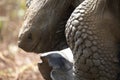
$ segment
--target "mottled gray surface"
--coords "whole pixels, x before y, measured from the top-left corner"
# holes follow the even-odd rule
[[[74,80],[73,69],[73,55],[70,49],[64,49],[66,50],[58,51],[53,51],[41,54],[41,57],[44,57],[48,60],[49,66],[53,67],[52,68],[51,73],[49,75],[51,76],[52,80]],[[44,64],[44,63],[45,62],[41,63]]]

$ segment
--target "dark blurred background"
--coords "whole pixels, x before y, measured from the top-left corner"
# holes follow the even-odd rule
[[[0,0],[0,80],[42,80],[39,72],[37,67],[38,59],[39,61],[39,56],[37,54],[24,52],[24,51],[18,48],[17,44],[17,40],[19,31],[22,24],[22,23],[26,9],[25,2],[25,0]]]

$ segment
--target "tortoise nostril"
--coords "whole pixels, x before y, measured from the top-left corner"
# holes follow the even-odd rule
[[[32,40],[32,34],[30,32],[28,35],[28,39],[31,40]]]

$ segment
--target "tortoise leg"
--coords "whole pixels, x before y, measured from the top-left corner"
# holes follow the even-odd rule
[[[118,32],[115,30],[120,30],[119,27],[120,27],[118,22],[116,19],[116,17],[113,17],[113,14],[109,12],[108,11],[105,7],[102,13],[102,10],[105,4],[104,3],[105,0],[86,0],[78,6],[74,11],[68,21],[66,27],[66,35],[67,41],[71,48],[73,52],[74,58],[75,76],[75,80],[117,80],[118,74],[120,73],[120,69],[118,55],[119,54],[118,49],[119,51],[117,44],[118,42],[113,32]],[[103,6],[100,5],[103,4]],[[96,5],[97,4],[99,5]]]

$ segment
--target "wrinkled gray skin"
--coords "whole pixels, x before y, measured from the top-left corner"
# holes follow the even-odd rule
[[[62,21],[64,22],[65,21],[66,23],[67,18],[69,18],[68,22],[67,22],[65,34],[67,39],[68,44],[72,50],[74,56],[75,64],[74,62],[75,72],[75,79],[73,80],[120,80],[120,75],[119,58],[119,54],[120,28],[120,1],[118,0],[84,0],[82,4],[80,4],[77,8],[75,6],[79,5],[75,3],[74,4],[72,0],[45,0],[45,2],[43,6],[38,9],[39,14],[35,16],[31,17],[30,13],[35,13],[31,10],[34,6],[33,2],[27,11],[30,12],[25,20],[26,24],[23,24],[24,29],[22,30],[21,30],[19,42],[19,46],[23,49],[27,51],[42,52],[53,50],[56,50],[55,46],[59,45],[60,47],[58,48],[65,48],[59,44],[64,43],[63,45],[67,45],[64,41],[66,42],[63,35],[58,36],[55,31],[63,30],[59,33],[65,32],[63,31],[65,23],[61,25],[63,25],[63,27],[58,26]],[[70,7],[75,8],[76,8],[71,15],[71,17],[69,12],[72,12]],[[68,17],[65,19],[62,18],[67,16],[65,12],[69,14],[70,18]],[[56,45],[55,41],[58,41],[58,44]],[[33,20],[29,20],[29,17],[33,18],[31,19]],[[56,35],[58,37],[55,39]],[[53,4],[52,2],[54,2],[54,6]],[[55,13],[53,12],[56,11]]]

